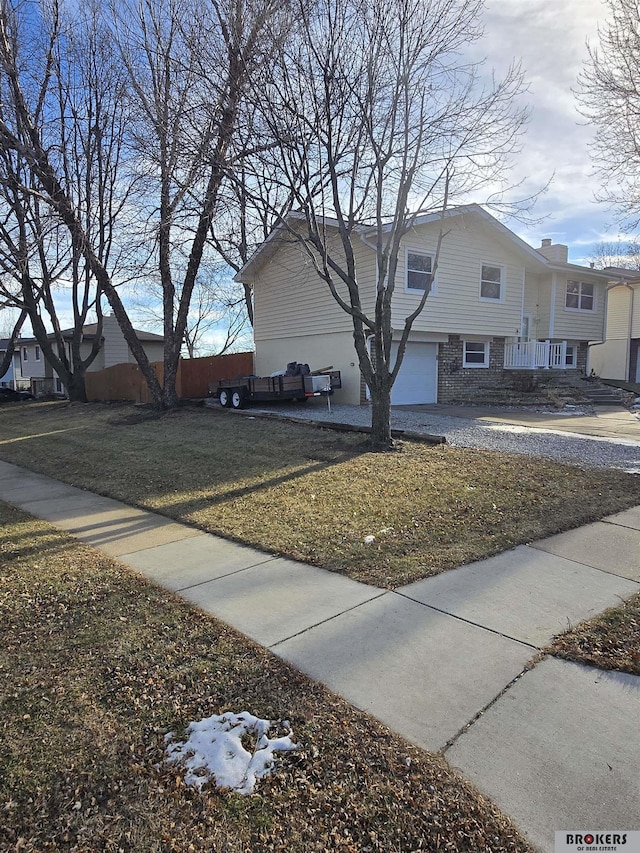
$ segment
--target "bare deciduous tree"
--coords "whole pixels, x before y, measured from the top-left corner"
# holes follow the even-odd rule
[[[84,372],[97,355],[100,339],[99,332],[89,354],[81,357],[82,326],[90,314],[101,322],[101,297],[106,295],[140,364],[156,380],[112,281],[110,269],[116,222],[120,227],[128,196],[128,186],[123,191],[119,170],[126,119],[122,83],[94,8],[90,6],[71,17],[62,15],[58,1],[42,8],[40,18],[32,5],[4,0],[0,5],[0,84],[3,96],[0,114],[0,143],[2,147],[2,185],[5,214],[3,265],[19,284],[19,303],[28,313],[35,335],[49,363],[64,382],[72,399],[85,399]],[[74,318],[70,352],[63,338],[54,289],[65,284]],[[40,309],[44,306],[53,330],[52,337],[48,332]]]
[[[0,69],[5,108],[0,118],[0,143],[4,150],[15,152],[27,177],[19,188],[26,197],[36,194],[68,232],[71,255],[95,288],[94,310],[99,311],[103,295],[108,301],[159,407],[177,405],[175,381],[193,293],[209,244],[221,188],[233,157],[238,156],[232,145],[246,86],[253,71],[270,61],[277,5],[271,0],[211,0],[206,5],[194,0],[124,0],[111,10],[111,26],[100,30],[101,43],[87,45],[87,67],[95,55],[107,58],[116,72],[116,85],[102,91],[105,124],[94,121],[87,104],[74,108],[90,81],[75,73],[67,51],[72,39],[58,0],[41,6],[39,19],[35,7],[16,0],[0,0]],[[122,282],[123,264],[115,274],[112,247],[128,245],[135,253],[135,270],[130,266],[128,275],[158,277],[161,282],[165,347],[162,385],[158,380],[135,333],[118,288]],[[107,249],[93,216],[97,209],[118,226],[118,241]],[[110,157],[127,152],[128,181],[121,169],[117,177],[105,165]],[[68,143],[78,144],[81,156],[69,174]],[[54,139],[49,122],[54,115]]]
[[[445,210],[452,196],[459,197],[502,181],[508,155],[514,152],[526,114],[516,103],[523,84],[519,69],[513,66],[502,81],[482,81],[479,67],[466,61],[461,53],[469,42],[480,37],[481,0],[396,0],[382,5],[372,0],[319,0],[317,4],[297,3],[293,17],[299,22],[297,36],[284,52],[275,77],[261,96],[263,122],[269,127],[271,175],[276,173],[292,195],[296,216],[280,220],[292,239],[298,240],[339,306],[351,317],[360,370],[370,390],[372,405],[372,443],[379,448],[391,447],[390,412],[391,389],[399,371],[413,324],[426,305],[429,284],[415,310],[405,317],[393,348],[392,303],[396,284],[401,243],[420,213]],[[375,289],[370,293],[362,290],[358,254],[363,239],[375,254]],[[442,226],[430,279],[435,275],[445,230]]]
[[[189,0],[144,0],[144,3],[119,2],[113,36],[118,45],[135,95],[135,120],[132,126],[133,141],[144,175],[142,201],[146,208],[146,246],[153,240],[154,276],[160,281],[163,309],[163,332],[165,340],[163,404],[169,408],[177,403],[175,384],[179,355],[186,337],[191,302],[201,266],[206,261],[211,233],[215,234],[221,192],[228,170],[233,164],[240,111],[250,76],[269,58],[271,26],[277,6],[272,0],[212,0],[208,6]]]
[[[229,270],[226,266],[217,268],[203,265],[193,291],[185,331],[183,350],[190,358],[207,355],[222,355],[232,350],[238,351],[238,347],[251,348],[251,328],[246,310],[244,292],[238,285],[229,280]],[[136,294],[131,313],[147,327],[161,329],[163,323],[162,304],[158,297],[159,285],[154,286],[148,278],[136,288]]]
[[[611,17],[599,30],[599,44],[589,46],[589,56],[578,82],[577,94],[583,113],[598,129],[592,145],[592,152],[603,185],[603,198],[613,205],[629,228],[635,228],[640,222],[640,9],[636,0],[605,0]]]
[[[640,241],[620,237],[615,241],[603,241],[596,245],[595,250],[590,259],[595,268],[600,269],[611,267],[632,270],[640,270]]]

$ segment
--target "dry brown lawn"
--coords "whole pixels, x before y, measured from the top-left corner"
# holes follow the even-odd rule
[[[0,503],[0,847],[1,853],[59,851],[121,853],[240,853],[332,851],[448,851],[534,853],[506,818],[451,769],[442,757],[421,752],[283,662],[216,621],[43,522]],[[276,774],[260,783],[248,798],[206,785],[201,793],[185,785],[181,769],[164,764],[164,734],[210,714],[246,710],[269,719],[289,719],[302,751],[285,755]]]
[[[572,630],[554,639],[547,651],[559,657],[592,665],[604,670],[616,670],[640,676],[640,594],[637,594],[616,608],[612,608],[592,619],[579,624]]]
[[[0,457],[73,484],[140,506],[269,552],[308,562],[374,585],[392,588],[600,518],[640,502],[640,477],[617,471],[583,469],[534,458],[404,442],[398,452],[383,454],[367,452],[363,437],[207,409],[185,409],[161,415],[145,408],[123,405],[25,404],[0,409]],[[374,544],[364,544],[367,536],[375,536]]]

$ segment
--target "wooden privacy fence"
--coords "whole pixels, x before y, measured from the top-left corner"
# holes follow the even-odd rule
[[[254,375],[254,352],[248,352],[231,354],[191,359],[181,359],[178,372],[178,393],[181,398],[187,399],[207,396],[209,383],[216,382],[221,379],[230,379],[240,376]]]
[[[241,353],[192,359],[181,359],[178,366],[176,385],[178,396],[183,399],[204,397],[208,395],[209,383],[216,382],[220,379],[253,374],[253,352]],[[99,371],[88,371],[85,376],[88,401],[109,401],[124,400],[147,404],[152,401],[148,386],[137,364],[122,363]],[[157,362],[152,364],[160,383],[163,377],[163,363]]]

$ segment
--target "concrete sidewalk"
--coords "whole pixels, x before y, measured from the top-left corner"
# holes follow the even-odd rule
[[[555,829],[640,829],[640,738],[640,678],[604,672],[551,658],[530,666],[553,635],[640,591],[640,507],[594,524],[389,592],[323,570],[249,549],[164,518],[0,462],[0,498],[59,526],[233,626],[427,750],[444,750],[449,760],[511,816],[540,851],[553,851]]]

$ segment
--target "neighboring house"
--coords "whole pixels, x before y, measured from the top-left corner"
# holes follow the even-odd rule
[[[29,385],[34,394],[38,394],[55,392],[64,394],[64,387],[50,364],[46,361],[35,338],[20,338],[16,346],[16,354],[19,354],[19,362],[16,366],[16,381],[23,385]],[[110,315],[103,318],[100,350],[87,371],[97,371],[122,363],[136,363],[114,315]],[[140,330],[134,330],[151,362],[163,361],[164,338],[159,335]],[[81,344],[81,358],[88,357],[97,333],[97,323],[83,326],[83,338]],[[69,358],[73,329],[67,329],[62,332],[66,345]]]
[[[414,322],[402,367],[392,391],[392,404],[446,402],[507,381],[509,370],[560,370],[586,373],[588,342],[603,339],[605,292],[609,276],[601,271],[568,263],[568,247],[544,239],[539,249],[534,249],[476,204],[449,209],[438,267],[433,284],[431,278],[440,224],[439,214],[419,216],[410,232],[403,239],[392,316],[395,340],[399,339],[405,317],[415,309],[426,286],[432,288],[424,310]],[[291,361],[307,362],[313,369],[331,365],[342,372],[343,390],[335,393],[337,402],[360,403],[366,398],[354,348],[351,318],[337,305],[300,245],[281,227],[276,229],[235,277],[254,286],[254,324],[256,373],[265,375],[283,368]],[[372,313],[375,290],[375,253],[372,230],[363,226],[354,245],[363,308]]]
[[[640,383],[640,278],[637,272],[610,269],[604,271],[609,273],[610,282],[606,294],[606,316],[604,333],[601,343],[594,344],[591,348],[590,366],[600,378]]]
[[[7,387],[15,389],[14,366],[17,362],[19,365],[19,354],[15,352],[6,372],[0,378],[0,387]],[[0,339],[0,363],[4,357],[10,342],[9,339]]]

